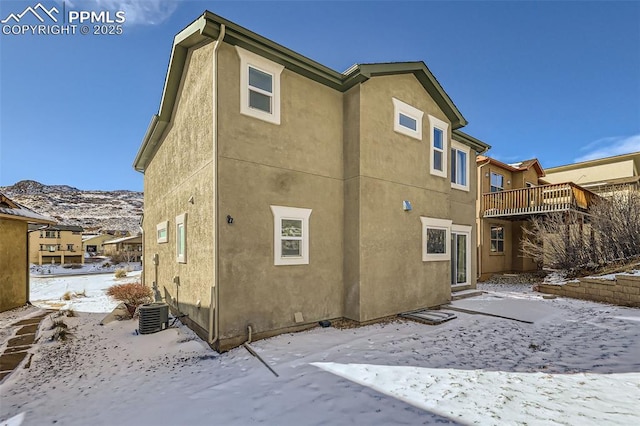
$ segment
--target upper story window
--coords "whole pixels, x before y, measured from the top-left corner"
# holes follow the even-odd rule
[[[45,233],[44,237],[47,238],[59,238],[59,231],[45,231]]]
[[[447,141],[448,137],[448,129],[449,125],[443,121],[429,115],[431,141],[430,142],[430,174],[447,178],[447,159],[448,145]]]
[[[240,58],[241,67],[240,70],[240,103],[241,113],[259,119],[276,124],[280,124],[280,76],[284,67],[265,58],[251,52],[240,47],[236,46],[236,50]]]
[[[502,175],[492,172],[491,171],[490,178],[490,191],[491,193],[503,191],[504,189],[504,178]]]
[[[414,107],[395,98],[392,98],[394,109],[394,131],[411,137],[422,141],[422,124],[423,112]]]
[[[309,264],[309,218],[312,210],[310,209],[277,206],[270,206],[274,217],[274,265],[294,265]]]
[[[454,188],[469,191],[469,170],[468,163],[470,148],[462,144],[452,141],[452,147],[450,151],[451,159],[451,186]]]

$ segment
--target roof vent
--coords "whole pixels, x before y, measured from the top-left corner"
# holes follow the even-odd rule
[[[139,309],[139,330],[140,334],[151,334],[168,328],[168,316],[169,308],[166,303],[151,303],[141,305]]]

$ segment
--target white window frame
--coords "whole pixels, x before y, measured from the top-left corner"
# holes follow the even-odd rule
[[[448,177],[447,173],[448,157],[449,145],[448,141],[449,137],[448,134],[449,124],[433,116],[428,115],[430,126],[429,141],[430,139],[430,149],[429,151],[430,155],[429,159],[430,169],[430,174],[444,178]],[[443,146],[441,150],[435,147],[435,142],[434,133],[435,129],[439,129],[442,133],[442,142]],[[442,170],[435,169],[434,164],[434,153],[437,151],[442,153]]]
[[[156,231],[157,243],[167,243],[168,241],[168,221],[164,221],[157,224]],[[162,231],[164,231],[164,237],[160,237],[159,234]]]
[[[280,124],[280,77],[284,67],[263,57],[249,51],[238,46],[235,47],[240,60],[240,110],[241,114],[255,118],[278,125]],[[259,109],[253,108],[249,106],[249,67],[251,67],[268,74],[272,75],[273,79],[272,94],[272,109],[270,113]],[[261,91],[255,90],[261,93]]]
[[[309,219],[312,209],[288,207],[271,205],[270,207],[274,218],[274,265],[300,265],[309,264],[310,259],[309,252]],[[282,257],[282,219],[301,220],[302,222],[301,256],[297,257]]]
[[[418,140],[422,140],[422,120],[424,112],[396,98],[391,98],[394,106],[394,131],[401,134],[411,137]],[[401,124],[400,119],[401,114],[416,121],[416,130],[414,130]]]
[[[467,278],[464,283],[451,283],[454,285],[466,285],[470,284],[471,272],[471,242],[472,226],[452,224],[451,228],[451,232],[453,233],[466,235],[466,257],[465,261],[466,265]]]
[[[452,221],[447,219],[441,219],[425,217],[421,216],[422,240],[422,261],[450,261],[450,249],[451,229]],[[427,253],[427,229],[434,229],[446,231],[445,238],[445,253]]]
[[[494,224],[490,224],[489,229],[489,250],[491,255],[505,255],[505,249],[506,231],[504,225]],[[492,238],[493,228],[502,228],[502,239],[498,238],[494,239]],[[492,241],[496,241],[496,249],[495,251],[491,249],[491,245]],[[500,240],[502,243],[502,250],[498,250]]]
[[[454,151],[452,150],[463,152],[466,154],[465,177],[464,177],[466,184],[460,184],[457,182],[451,182],[451,187],[455,189],[466,191],[468,192],[470,190],[469,183],[470,174],[469,170],[470,162],[470,149],[469,147],[454,140],[451,140],[451,149],[448,151]],[[457,151],[456,154],[450,161],[457,161]],[[452,180],[454,178],[453,173],[453,168],[451,168],[451,174]],[[458,166],[456,162],[456,170],[458,170]]]
[[[187,223],[187,213],[183,213],[183,214],[176,216],[176,261],[179,263],[187,263],[187,248],[188,244]],[[181,227],[184,234],[184,246],[182,252],[180,250],[180,238],[179,231]]]

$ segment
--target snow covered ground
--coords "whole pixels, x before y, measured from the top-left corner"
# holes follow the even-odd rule
[[[278,374],[277,378],[242,347],[221,355],[212,351],[183,325],[151,335],[136,335],[137,321],[112,322],[104,326],[98,325],[104,313],[90,313],[81,307],[84,299],[77,299],[78,317],[64,318],[74,336],[66,342],[51,342],[46,337],[52,332],[43,330],[29,369],[20,369],[1,384],[0,422],[14,417],[13,424],[111,425],[125,422],[130,424],[181,425],[228,424],[309,425],[470,424],[493,425],[513,424],[542,425],[640,425],[640,310],[562,298],[546,300],[526,286],[479,284],[489,293],[455,303],[499,315],[525,315],[532,324],[484,315],[456,312],[458,318],[435,327],[403,320],[353,329],[318,328],[302,333],[284,335],[252,343],[253,347]],[[0,314],[0,325],[5,327],[8,320],[36,314],[36,307]]]
[[[112,285],[138,281],[142,271],[134,271],[129,273],[123,278],[115,278],[114,273],[71,276],[49,277],[30,277],[30,300],[34,305],[44,309],[72,309],[79,312],[110,312],[119,304],[105,294],[106,289]],[[65,301],[63,297],[68,291],[70,299]]]
[[[56,275],[60,276],[73,275],[101,274],[106,273],[113,273],[118,269],[125,269],[131,271],[141,270],[141,266],[140,262],[132,262],[128,263],[112,264],[109,258],[102,258],[103,260],[95,262],[89,262],[82,264],[62,265],[58,264],[50,265],[42,265],[30,264],[30,273],[32,277]]]

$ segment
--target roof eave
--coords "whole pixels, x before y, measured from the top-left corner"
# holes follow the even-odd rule
[[[459,130],[455,129],[452,132],[453,136],[456,140],[469,146],[474,149],[477,154],[482,154],[488,151],[491,147],[491,146],[482,141],[467,134]]]

